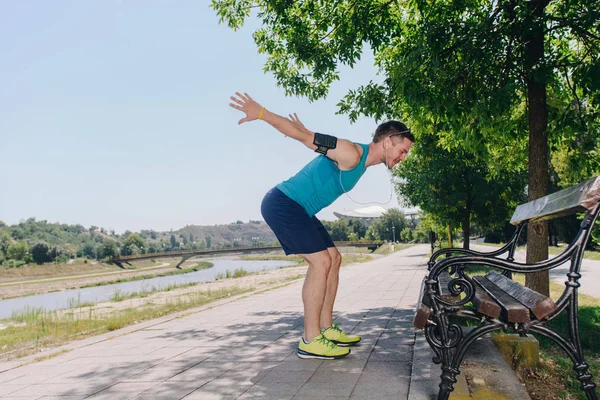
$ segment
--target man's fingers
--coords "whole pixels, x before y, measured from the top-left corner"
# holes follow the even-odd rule
[[[241,94],[242,93],[236,92],[236,96],[237,94],[239,98],[240,96],[240,100],[241,99],[245,102],[249,101]]]
[[[250,120],[247,116],[246,118],[243,118],[239,120],[238,124],[241,124]]]
[[[243,94],[251,101],[254,101],[253,97],[252,99],[251,96],[246,93]]]
[[[244,105],[244,102],[232,96],[231,99],[232,100],[241,105]]]
[[[238,110],[243,111],[243,108],[240,106],[235,104],[229,103],[230,107],[231,107]]]

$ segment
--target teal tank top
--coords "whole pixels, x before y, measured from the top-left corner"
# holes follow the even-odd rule
[[[323,155],[318,156],[310,162],[301,170],[291,178],[280,183],[276,187],[289,197],[302,206],[311,218],[321,210],[331,204],[346,191],[347,192],[351,190],[362,176],[366,169],[365,164],[370,146],[364,144],[356,143],[363,148],[363,153],[357,166],[351,170],[345,171],[341,171],[341,179],[343,186],[340,183],[340,170],[332,160]]]

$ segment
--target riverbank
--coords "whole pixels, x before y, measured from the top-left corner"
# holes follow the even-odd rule
[[[6,361],[36,353],[77,340],[111,331],[146,320],[160,317],[175,312],[182,311],[209,303],[213,301],[251,291],[265,290],[305,277],[307,266],[299,266],[276,269],[248,275],[240,278],[224,279],[144,294],[121,301],[111,301],[83,306],[74,302],[71,308],[57,311],[27,310],[17,317],[2,321],[0,343],[0,361]],[[369,255],[345,255],[344,265],[372,260]]]
[[[80,264],[76,266],[64,264],[59,266],[49,265],[49,271],[44,271],[44,266],[35,266],[21,267],[24,271],[16,271],[19,269],[0,269],[0,300],[25,296],[41,294],[95,286],[106,285],[140,279],[149,279],[153,277],[168,276],[172,274],[191,272],[196,268],[205,268],[210,259],[197,259],[189,260],[182,264],[180,268],[176,268],[180,257],[140,261],[133,263],[125,269],[109,264],[102,263],[92,264]],[[218,259],[220,257],[214,257],[210,260]]]

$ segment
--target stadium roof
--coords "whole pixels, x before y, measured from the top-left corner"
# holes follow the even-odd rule
[[[346,210],[338,212],[334,212],[334,215],[339,218],[341,217],[352,218],[378,218],[382,216],[387,210],[380,206],[375,205],[375,206],[364,207],[351,210]],[[406,216],[416,215],[420,210],[419,208],[414,208],[412,209],[400,209]]]

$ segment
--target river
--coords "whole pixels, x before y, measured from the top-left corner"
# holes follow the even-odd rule
[[[74,304],[83,303],[108,301],[114,297],[115,291],[123,295],[152,289],[154,287],[158,289],[165,288],[171,285],[178,285],[188,283],[195,283],[212,281],[216,279],[217,274],[224,274],[228,270],[233,273],[235,269],[242,268],[248,272],[257,272],[297,264],[292,261],[270,260],[243,260],[220,259],[210,261],[215,265],[211,268],[189,273],[107,285],[62,291],[30,296],[0,300],[0,319],[10,318],[14,312],[30,308],[38,308],[42,307],[46,310],[55,310],[67,308]]]

